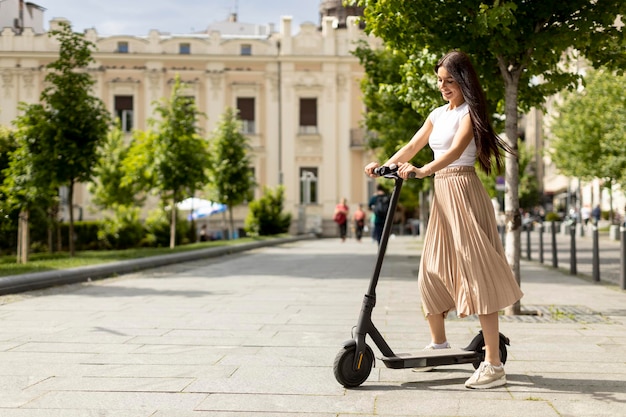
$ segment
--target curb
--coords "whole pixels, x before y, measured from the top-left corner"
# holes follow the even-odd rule
[[[167,265],[233,254],[268,246],[280,245],[297,241],[315,238],[315,235],[300,235],[291,237],[219,247],[201,249],[190,251],[101,264],[67,269],[23,274],[0,277],[0,295],[4,295],[42,289],[60,285],[72,284],[92,280],[101,279],[109,277]]]

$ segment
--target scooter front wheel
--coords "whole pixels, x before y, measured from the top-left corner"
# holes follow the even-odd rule
[[[374,363],[374,354],[368,346],[359,362],[359,369],[355,370],[353,366],[354,364],[356,349],[355,345],[347,347],[342,348],[335,357],[334,366],[334,374],[337,381],[346,388],[352,388],[360,386],[368,378]]]

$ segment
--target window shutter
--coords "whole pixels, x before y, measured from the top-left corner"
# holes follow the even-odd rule
[[[247,121],[255,121],[255,98],[237,98],[237,107],[239,111],[239,119]]]
[[[317,98],[300,98],[300,126],[317,126]]]

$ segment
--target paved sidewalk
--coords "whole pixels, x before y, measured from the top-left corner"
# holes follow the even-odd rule
[[[168,266],[86,284],[77,284],[36,292],[0,297],[0,417],[205,417],[285,417],[378,416],[583,417],[626,415],[626,292],[609,285],[598,285],[533,262],[522,261],[523,310],[544,312],[542,316],[501,317],[501,331],[511,338],[507,366],[508,386],[484,391],[466,390],[462,384],[472,373],[471,365],[445,366],[428,373],[386,369],[379,361],[366,382],[358,389],[346,390],[335,381],[331,364],[343,341],[350,338],[375,260],[375,246],[368,241],[339,243],[338,238],[295,242],[279,246],[255,249],[245,253]],[[421,240],[409,237],[391,239],[380,282],[374,321],[396,352],[416,351],[429,342],[427,326],[422,316],[416,279]],[[475,317],[448,320],[448,337],[454,346],[464,346],[480,328]]]
[[[613,240],[609,238],[608,232],[599,233],[598,245],[600,281],[621,286],[621,245],[620,241]],[[590,279],[593,275],[592,265],[593,241],[590,226],[584,236],[575,235],[576,258],[575,267],[578,274]],[[571,238],[569,234],[559,232],[555,234],[556,242],[557,268],[569,272],[571,268]],[[552,267],[553,261],[552,237],[550,231],[543,231],[543,264]],[[540,262],[540,234],[537,228],[530,232],[531,261]],[[521,255],[522,259],[528,259],[528,235],[526,231],[521,231]]]

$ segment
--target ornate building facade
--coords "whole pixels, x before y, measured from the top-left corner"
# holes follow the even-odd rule
[[[334,235],[335,227],[331,220],[336,203],[345,196],[353,208],[359,203],[367,203],[373,187],[372,181],[364,176],[362,168],[371,158],[364,146],[361,122],[363,110],[360,87],[363,70],[351,52],[359,39],[376,44],[376,39],[368,38],[358,26],[354,16],[346,16],[341,26],[336,16],[323,16],[320,26],[306,22],[293,32],[291,17],[282,17],[279,28],[241,23],[233,16],[226,21],[211,25],[205,32],[189,34],[168,34],[153,30],[146,36],[101,36],[93,29],[88,29],[84,36],[96,45],[95,62],[89,69],[96,82],[93,93],[102,99],[112,114],[120,118],[123,130],[130,136],[133,129],[148,129],[147,120],[153,116],[154,101],[169,96],[175,78],[178,74],[185,86],[185,95],[193,97],[198,107],[207,117],[201,121],[202,134],[208,138],[226,107],[237,108],[252,149],[252,167],[258,187],[255,197],[260,197],[263,186],[274,187],[284,184],[286,196],[285,209],[293,214],[292,232],[314,231]],[[9,126],[18,114],[18,102],[36,103],[44,86],[45,65],[57,58],[58,44],[38,27],[17,31],[12,27],[5,27],[0,33],[0,124]],[[80,185],[75,192],[75,205],[80,207],[85,219],[97,218],[100,214],[93,210],[86,187]],[[234,209],[237,223],[241,227],[248,208],[243,205]],[[54,19],[49,23],[52,31],[63,19]],[[220,220],[213,217],[204,220],[211,224]]]

